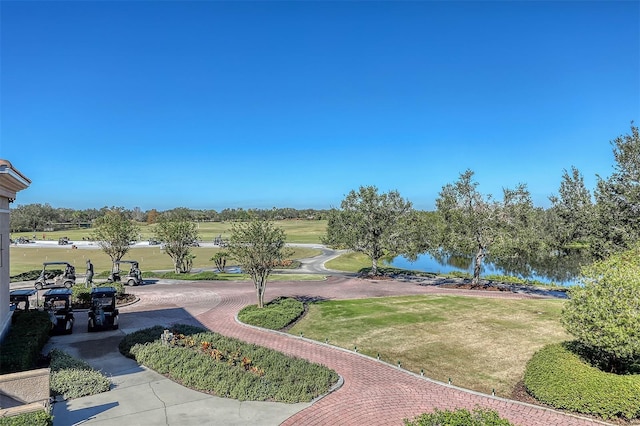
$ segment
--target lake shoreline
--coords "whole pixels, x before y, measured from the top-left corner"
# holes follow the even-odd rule
[[[479,292],[488,291],[507,292],[536,295],[543,297],[548,297],[564,299],[568,298],[568,289],[546,288],[542,286],[519,284],[490,280],[480,279],[480,284],[474,288],[471,284],[472,279],[440,276],[425,276],[399,273],[397,274],[389,274],[386,278],[404,282],[410,282],[425,286],[432,286],[445,288],[474,290]],[[382,277],[374,277],[368,279],[377,280]]]

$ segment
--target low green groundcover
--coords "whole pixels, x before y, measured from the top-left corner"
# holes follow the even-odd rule
[[[82,360],[73,357],[67,353],[58,349],[53,349],[50,353],[51,360],[50,367],[50,388],[52,395],[62,395],[65,399],[72,398],[76,398],[105,392],[110,389],[110,380],[100,372],[92,368],[89,364]]]
[[[6,417],[0,417],[0,426],[53,426],[53,416],[43,410],[35,412],[22,414],[16,416]]]
[[[405,418],[404,422],[405,426],[498,426],[514,426],[509,421],[500,417],[497,411],[493,410],[477,407],[472,411],[465,409],[458,409],[454,411],[446,410],[443,411],[436,409],[431,413],[425,413],[410,420]]]
[[[185,325],[174,325],[171,330],[171,335],[163,341],[164,328],[159,326],[146,329],[127,335],[120,344],[120,351],[126,356],[130,356],[140,363],[190,388],[220,396],[241,400],[285,402],[289,403],[308,402],[328,392],[338,379],[337,373],[322,365],[311,363],[305,360],[288,356],[276,351],[230,338],[196,327]]]
[[[279,298],[268,303],[261,309],[256,305],[249,305],[242,309],[238,314],[238,319],[244,323],[273,330],[280,330],[290,325],[304,313],[304,304],[296,299],[290,298]]]
[[[588,364],[570,350],[571,344],[566,342],[547,346],[535,353],[527,365],[524,378],[525,385],[529,392],[538,400],[553,407],[586,414],[596,415],[606,419],[618,417],[626,419],[640,418],[640,375],[636,374],[624,375],[618,375],[604,372]]]

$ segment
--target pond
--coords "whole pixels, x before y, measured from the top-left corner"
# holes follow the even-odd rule
[[[533,280],[545,283],[553,283],[564,286],[571,286],[577,283],[580,267],[589,263],[588,255],[579,251],[571,251],[561,256],[550,257],[533,265],[503,265],[502,267],[490,262],[483,262],[481,277],[489,275],[502,275],[513,276],[529,280]],[[411,262],[406,258],[401,256],[394,258],[390,265],[394,267],[411,270],[444,274],[451,272],[465,272],[473,275],[473,259],[459,256],[442,256],[437,258],[429,254],[421,254],[415,262]]]

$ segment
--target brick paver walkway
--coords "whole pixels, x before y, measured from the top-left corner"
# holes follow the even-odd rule
[[[352,352],[281,333],[252,328],[238,323],[234,317],[242,307],[255,302],[255,294],[251,283],[209,282],[190,282],[172,285],[158,285],[137,287],[131,291],[141,295],[141,302],[126,308],[125,312],[135,311],[145,315],[150,325],[182,321],[198,322],[213,331],[325,365],[339,373],[345,381],[341,387],[287,420],[282,425],[403,425],[403,420],[437,408],[442,409],[466,408],[470,410],[477,406],[494,409],[513,423],[523,426],[559,426],[604,424],[595,421],[513,401],[467,391],[421,377],[398,368]],[[304,296],[337,299],[441,293],[458,294],[472,294],[476,296],[506,298],[535,296],[501,292],[485,292],[439,289],[435,287],[392,281],[371,282],[362,280],[335,277],[323,282],[269,282],[266,293],[267,299],[283,296]]]

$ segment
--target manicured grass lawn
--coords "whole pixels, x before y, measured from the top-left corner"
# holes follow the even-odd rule
[[[293,336],[302,333],[306,337],[320,341],[328,339],[331,344],[352,350],[357,346],[359,352],[375,357],[379,353],[382,360],[395,365],[400,361],[403,368],[418,373],[423,369],[426,376],[446,383],[450,377],[454,385],[490,394],[493,388],[498,396],[509,397],[514,387],[523,377],[526,363],[537,350],[549,343],[559,342],[570,339],[559,322],[563,300],[512,300],[454,296],[407,296],[343,301],[327,301],[311,305],[308,314],[289,331]]]
[[[359,272],[362,268],[371,268],[371,259],[362,253],[352,252],[348,252],[336,258],[326,262],[325,266],[330,269],[349,272]],[[380,262],[379,267],[384,266]]]
[[[275,221],[275,225],[284,230],[289,243],[320,243],[321,236],[326,233],[327,220],[282,220],[280,221]],[[221,235],[223,239],[229,238],[232,222],[199,222],[197,224],[200,241],[211,242],[217,237]],[[88,238],[93,230],[89,228],[85,229],[72,229],[49,232],[44,232],[45,236],[47,240],[57,241],[60,237],[68,237],[71,241],[78,240],[82,240],[83,237]],[[140,224],[141,232],[141,241],[149,240],[154,234],[154,225]],[[23,232],[19,233],[11,233],[11,238],[16,239],[21,236],[32,239],[34,234],[33,232]],[[37,240],[42,240],[43,232],[39,232],[35,233]]]
[[[24,247],[19,245],[10,247],[10,276],[16,275],[23,272],[42,269],[42,263],[49,261],[66,261],[75,266],[77,274],[84,274],[86,266],[86,259],[90,259],[94,266],[95,274],[111,271],[111,260],[100,248],[90,249],[81,248],[76,249],[66,246],[37,248],[33,247]],[[157,246],[149,247],[132,247],[122,260],[138,260],[142,271],[173,270],[172,259]],[[193,264],[193,268],[214,268],[214,263],[209,259],[221,249],[210,247],[194,247],[192,250],[196,257]],[[295,247],[291,259],[311,257],[320,254],[320,250]],[[232,261],[226,265],[232,267]]]

